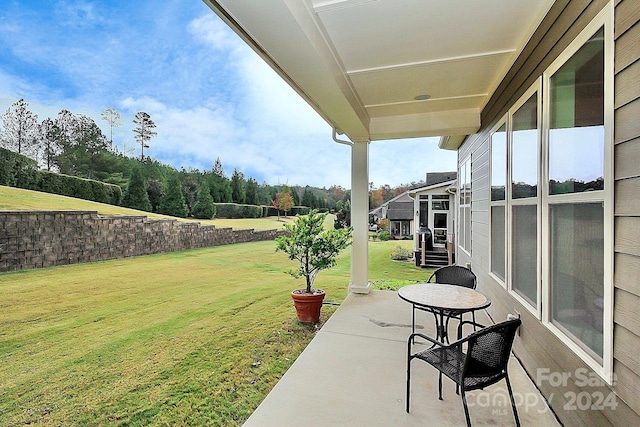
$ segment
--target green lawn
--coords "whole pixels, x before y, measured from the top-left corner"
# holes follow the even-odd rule
[[[4,186],[0,186],[0,210],[86,210],[97,211],[102,215],[144,215],[152,219],[166,218],[177,219],[181,221],[197,221],[204,225],[214,225],[218,227],[231,227],[237,229],[246,229],[251,228],[258,230],[281,228],[284,223],[293,221],[293,217],[281,217],[279,221],[277,217],[250,219],[226,219],[200,220],[176,218],[168,216],[100,203],[64,196],[27,190]]]
[[[0,426],[34,424],[45,426],[190,426],[194,425],[223,426],[242,424],[313,337],[315,329],[297,323],[289,292],[303,285],[281,271],[293,266],[284,254],[274,252],[275,242],[268,241],[46,269],[0,274]],[[413,281],[428,277],[427,272],[407,263],[391,261],[388,254],[399,242],[370,242],[370,280]],[[316,285],[327,290],[327,300],[341,302],[347,294],[350,256],[347,249],[334,269],[320,273]],[[336,308],[323,306],[323,320]]]

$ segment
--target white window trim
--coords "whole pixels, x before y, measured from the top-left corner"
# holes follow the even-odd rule
[[[510,131],[509,126],[508,113],[506,113],[490,131],[489,142],[489,210],[488,214],[489,220],[489,234],[488,238],[489,242],[489,276],[506,289],[507,287],[506,283],[509,277],[509,259],[508,230],[507,226],[508,220],[508,206],[507,202],[509,189],[509,174],[507,169],[509,161],[509,152],[508,148],[510,144]],[[493,135],[503,126],[505,127],[506,143],[505,151],[508,164],[502,165],[505,170],[505,199],[498,201],[491,200],[492,182],[494,164],[493,163]],[[492,207],[501,205],[504,209],[505,221],[505,228],[504,232],[505,240],[505,261],[505,280],[494,274],[492,269],[493,261],[491,254],[491,249],[493,244],[492,215]]]
[[[550,312],[551,293],[548,273],[542,276],[542,320],[544,325],[610,385],[613,381],[613,291],[613,258],[614,254],[613,239],[613,189],[614,183],[613,158],[614,82],[614,18],[612,5],[610,1],[603,9],[546,70],[543,74],[543,99],[548,99],[547,92],[550,77],[576,53],[600,28],[604,27],[605,42],[604,53],[605,80],[604,113],[604,173],[605,189],[598,194],[582,193],[548,196],[548,170],[549,106],[547,101],[543,106],[543,169],[544,176],[540,184],[544,207],[561,200],[572,203],[604,200],[604,269],[603,350],[602,365],[586,351],[573,341],[561,330],[551,323]],[[542,226],[542,238],[543,244],[542,271],[550,272],[549,245],[550,234],[549,225],[549,209],[543,209]]]
[[[507,150],[508,166],[507,183],[508,187],[507,194],[509,213],[507,220],[508,231],[507,236],[507,252],[508,256],[507,265],[507,288],[511,296],[515,299],[538,319],[542,319],[542,287],[541,283],[542,265],[542,234],[541,229],[542,207],[542,138],[542,76],[536,81],[509,110],[507,127],[508,131],[508,145]],[[536,306],[532,305],[530,301],[524,298],[513,289],[513,263],[511,259],[512,255],[513,222],[512,207],[520,205],[530,205],[533,198],[521,199],[512,199],[512,121],[513,115],[537,92],[537,103],[538,157],[537,162],[538,180],[536,201],[537,227],[537,241],[536,270],[537,274],[536,283]]]
[[[469,207],[469,212],[472,218],[472,203],[466,204],[459,204],[460,194],[456,195],[456,202],[453,206],[457,206],[455,217],[457,220],[457,230],[458,236],[456,240],[456,244],[458,248],[470,257],[471,257],[472,248],[471,241],[467,242],[466,241],[465,233],[466,221],[460,218],[460,210],[467,206]],[[458,181],[464,185],[459,185],[459,190],[463,188],[466,183],[471,187],[473,181],[471,171],[472,163],[471,158],[471,154],[468,154],[460,164],[458,172]],[[468,183],[464,180],[467,179],[460,173],[463,167],[466,169],[469,168],[469,175],[470,179]],[[472,227],[472,222],[470,217],[469,226]],[[472,232],[468,234],[471,236],[471,240],[473,239],[473,234]],[[473,191],[468,200],[471,202]],[[460,243],[464,241],[464,246]]]

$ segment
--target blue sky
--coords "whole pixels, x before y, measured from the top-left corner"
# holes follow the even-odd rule
[[[41,122],[46,117],[54,118],[62,108],[92,117],[108,135],[107,125],[99,116],[106,107],[113,107],[122,115],[122,126],[114,132],[114,143],[121,151],[124,145],[139,155],[140,147],[134,144],[131,121],[138,110],[148,112],[157,126],[158,136],[153,139],[145,153],[178,168],[182,166],[208,170],[219,156],[228,175],[237,168],[260,183],[323,186],[339,185],[350,188],[350,147],[333,142],[330,127],[200,0],[57,1],[3,0],[0,10],[0,113],[18,99],[24,98]],[[377,187],[386,184],[393,186],[423,179],[426,172],[455,170],[455,152],[438,150],[436,138],[390,141],[375,141],[370,144],[370,181]]]

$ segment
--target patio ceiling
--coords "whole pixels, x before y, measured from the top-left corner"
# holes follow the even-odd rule
[[[257,52],[340,134],[345,134],[354,142],[401,138],[435,136],[459,136],[449,140],[441,138],[441,147],[455,149],[462,140],[460,136],[474,133],[480,127],[480,112],[514,60],[552,4],[553,0],[506,1],[501,0],[203,0]],[[415,99],[428,94],[428,99]]]

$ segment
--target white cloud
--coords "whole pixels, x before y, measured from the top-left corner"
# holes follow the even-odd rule
[[[266,180],[270,184],[283,183],[320,186],[328,186],[334,183],[349,186],[349,149],[334,143],[325,137],[324,141],[308,136],[290,135],[280,136],[277,128],[282,123],[274,122],[267,127],[238,120],[236,116],[242,113],[230,105],[220,105],[216,108],[200,107],[184,110],[168,106],[152,98],[145,97],[139,99],[127,98],[119,105],[131,117],[138,111],[148,112],[157,127],[158,136],[150,141],[150,149],[145,151],[163,162],[170,158],[190,162],[181,165],[210,169],[216,158],[220,157],[228,175],[235,167],[260,181]]]
[[[189,158],[201,158],[211,165],[217,156],[224,158],[222,154],[216,154],[216,149],[227,147],[232,144],[242,132],[242,128],[234,121],[232,108],[219,107],[214,109],[200,106],[189,109],[181,109],[169,106],[157,100],[148,97],[144,97],[139,99],[127,98],[119,106],[127,111],[127,116],[133,116],[139,111],[147,112],[156,125],[158,134],[150,143],[151,147],[149,153],[154,156],[161,154],[166,158],[170,158],[174,152],[178,157]],[[191,165],[181,165],[187,167]]]
[[[427,172],[435,172],[456,171],[457,152],[438,149],[438,138],[418,138],[388,141],[375,141],[370,144],[370,180],[376,188],[388,183],[391,186],[424,180]]]
[[[134,145],[132,118],[139,110],[148,112],[156,124],[158,133],[145,153],[171,165],[209,169],[218,156],[229,175],[235,167],[261,182],[324,186],[335,184],[350,187],[350,147],[332,141],[330,126],[251,49],[202,3],[186,5],[179,1],[162,3],[140,2],[138,9],[148,18],[141,21],[125,5],[67,0],[53,10],[51,6],[34,7],[29,14],[11,15],[15,33],[0,33],[0,39],[13,49],[6,60],[11,62],[0,73],[0,113],[22,96],[41,118],[53,117],[63,108],[92,117],[106,131],[99,114],[109,105],[121,112],[123,126],[115,130],[114,141],[118,147]],[[372,141],[370,151],[370,181],[377,185],[395,185],[423,179],[426,171],[455,170],[455,153],[439,151],[434,140]],[[57,16],[69,23],[85,20],[82,26],[58,27]]]
[[[265,126],[274,126],[278,122],[278,128],[284,132],[290,132],[297,135],[324,134],[330,138],[331,128],[296,92],[259,57],[251,51],[251,55],[247,55],[238,61],[237,66],[239,77],[244,80],[248,106],[256,120]]]
[[[211,48],[217,50],[234,50],[241,46],[241,40],[221,21],[215,17],[213,13],[209,13],[191,21],[187,27],[190,33],[197,39],[205,43]]]
[[[184,161],[184,165],[208,169],[219,156],[229,175],[235,167],[260,181],[265,180],[271,184],[283,183],[320,186],[341,185],[350,188],[350,147],[333,142],[329,125],[256,54],[211,13],[191,21],[188,26],[192,35],[203,42],[211,55],[223,55],[225,66],[234,71],[232,98],[225,102],[222,96],[203,92],[200,105],[182,109],[149,97],[125,99],[120,105],[132,115],[139,111],[147,111],[158,126],[158,137],[151,142],[150,154],[159,158]],[[396,185],[424,179],[426,171],[447,171],[455,169],[455,152],[444,152],[437,149],[437,138],[426,139],[372,142],[370,149],[370,180],[377,186],[385,184]],[[201,64],[205,68],[213,64]],[[199,71],[206,75],[206,69]]]

